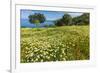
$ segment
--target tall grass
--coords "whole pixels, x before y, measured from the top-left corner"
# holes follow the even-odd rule
[[[63,27],[47,28],[21,28],[21,45],[20,43],[21,47],[21,63],[39,62],[58,61],[63,61],[80,60],[88,60],[89,58],[89,26],[61,26]]]

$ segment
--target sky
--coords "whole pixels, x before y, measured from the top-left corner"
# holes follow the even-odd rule
[[[71,15],[73,17],[82,15],[84,13],[72,12],[68,12],[54,11],[43,11],[39,10],[41,11],[37,10],[21,10],[21,19],[28,19],[28,16],[35,13],[39,13],[44,14],[44,15],[46,18],[46,20],[56,20],[62,18],[63,15],[67,13]]]

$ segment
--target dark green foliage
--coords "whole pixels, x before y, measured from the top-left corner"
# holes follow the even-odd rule
[[[63,19],[58,19],[60,20],[56,20],[55,23],[56,26],[64,26],[66,24],[61,20]]]
[[[55,20],[55,25],[59,26],[70,25],[71,25],[72,21],[72,17],[68,14],[64,14],[62,18],[56,21]]]
[[[80,16],[74,17],[73,20],[73,24],[76,25],[88,25],[89,23],[89,13],[85,13]]]
[[[46,19],[44,15],[39,13],[35,13],[34,15],[29,15],[29,22],[33,24],[34,23],[38,23],[36,22],[40,23],[43,23]]]
[[[72,17],[68,14],[64,14],[62,18],[63,23],[66,25],[71,25],[72,21]]]
[[[55,21],[55,25],[58,26],[72,25],[89,25],[89,13],[83,13],[82,15],[75,17],[72,18],[69,14],[64,14],[62,18],[58,20]]]
[[[87,24],[89,24],[89,13],[84,13],[81,17],[83,18],[83,22]]]
[[[60,26],[73,25],[89,25],[89,21],[90,17],[89,19],[89,13],[83,13],[82,15],[75,17],[72,18],[70,14],[64,14],[61,19],[56,20],[55,23],[56,26]],[[33,24],[37,24],[35,25],[38,26],[40,22],[41,23],[45,22],[46,19],[44,15],[39,13],[35,13],[34,15],[29,15],[29,22]],[[47,27],[49,27],[49,25],[44,26]]]

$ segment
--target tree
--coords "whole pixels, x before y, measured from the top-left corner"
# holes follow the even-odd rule
[[[83,21],[83,20],[80,16],[76,16],[78,17],[75,17],[72,19],[73,23],[73,25],[80,25],[84,24]]]
[[[64,26],[66,24],[61,20],[63,19],[58,19],[60,20],[56,20],[55,23],[56,26]]]
[[[29,22],[33,24],[36,24],[37,27],[40,23],[43,23],[46,19],[44,15],[39,13],[36,13],[32,15],[29,15]]]
[[[56,21],[55,20],[55,25],[59,26],[70,25],[72,24],[72,17],[68,14],[64,14],[61,19],[60,19]]]
[[[74,17],[72,20],[74,25],[89,25],[89,13],[84,13],[80,16]]]
[[[71,25],[72,21],[72,17],[68,14],[64,14],[62,18],[63,23],[66,25]]]
[[[89,13],[85,13],[81,16],[83,20],[83,21],[85,24],[89,24],[89,18],[90,20],[89,16]]]

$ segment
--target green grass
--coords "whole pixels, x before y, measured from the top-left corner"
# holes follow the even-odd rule
[[[36,62],[40,62],[57,61],[64,61],[81,60],[88,60],[89,58],[89,26],[61,26],[63,27],[47,28],[21,28],[21,63],[27,63]]]

